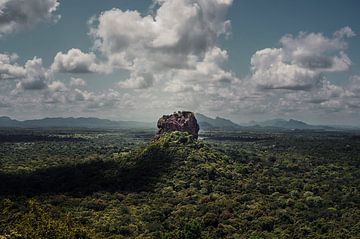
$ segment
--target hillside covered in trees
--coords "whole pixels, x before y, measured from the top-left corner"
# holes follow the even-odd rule
[[[328,133],[306,132],[214,132],[207,134],[206,140],[194,140],[186,133],[175,132],[164,135],[152,142],[153,131],[71,131],[63,130],[10,132],[6,130],[0,132],[11,140],[0,142],[0,238],[176,238],[356,238],[360,237],[360,141],[356,135],[336,132]],[[21,135],[18,141],[8,135]]]

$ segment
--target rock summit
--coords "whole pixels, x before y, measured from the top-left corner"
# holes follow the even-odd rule
[[[186,132],[190,134],[196,139],[198,138],[199,125],[198,125],[197,121],[193,112],[185,111],[179,111],[169,115],[165,115],[160,118],[157,123],[157,126],[159,129],[156,135],[156,138],[165,133],[175,131]]]

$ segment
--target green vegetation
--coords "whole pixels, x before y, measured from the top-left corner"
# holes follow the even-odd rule
[[[41,130],[1,131],[2,139],[0,146],[0,238],[167,238],[171,239],[214,238],[360,238],[360,139],[351,134],[302,131],[294,132],[206,132],[206,140],[195,141],[185,133],[176,132],[164,135],[157,141],[151,141],[153,131],[110,131],[60,130],[55,131]]]

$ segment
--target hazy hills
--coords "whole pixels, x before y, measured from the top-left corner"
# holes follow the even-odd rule
[[[196,118],[200,127],[200,129],[222,128],[240,128],[241,126],[235,123],[230,120],[218,117],[217,117],[214,119],[199,113],[196,113]]]
[[[259,122],[253,121],[249,123],[249,126],[255,127],[258,126],[258,127],[271,128],[291,129],[320,129],[327,130],[334,129],[334,128],[330,126],[316,125],[311,125],[306,123],[302,121],[291,119],[287,120],[283,119],[273,119],[271,120],[261,121]]]
[[[71,117],[67,118],[47,118],[41,119],[20,121],[12,119],[8,117],[0,117],[0,127],[28,128],[152,128],[156,126],[152,123],[132,121],[113,121],[105,119],[93,118],[83,118],[85,117],[75,118]]]
[[[330,130],[335,128],[330,126],[325,126],[311,125],[304,122],[292,119],[288,120],[282,119],[275,119],[264,121],[252,121],[245,125],[240,125],[235,123],[230,120],[218,117],[212,118],[206,116],[198,113],[196,116],[201,129],[209,130],[212,129],[280,129],[291,130],[295,129],[302,130]]]
[[[66,118],[49,118],[30,120],[19,121],[6,116],[0,117],[0,127],[5,128],[97,128],[120,129],[128,129],[135,128],[133,129],[146,128],[156,128],[156,122],[122,121],[114,121],[106,119],[92,118],[94,117],[87,118],[83,117],[77,118],[70,117]],[[344,129],[348,130],[357,129],[356,127],[342,126],[311,125],[299,120],[292,119],[288,120],[282,119],[275,119],[263,121],[252,121],[247,124],[240,125],[231,121],[231,120],[219,117],[213,118],[207,116],[196,112],[196,117],[201,130],[214,130],[255,129],[262,129],[269,130],[273,129],[288,130],[327,130]]]

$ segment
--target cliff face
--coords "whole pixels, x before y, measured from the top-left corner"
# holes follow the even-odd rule
[[[178,131],[183,132],[187,132],[192,135],[196,140],[198,137],[199,126],[196,119],[194,115],[194,113],[186,111],[180,111],[174,113],[170,115],[165,115],[158,120],[157,125],[159,129],[157,133],[156,137],[158,137],[163,134],[169,132]]]

